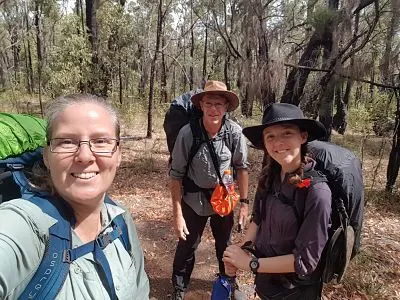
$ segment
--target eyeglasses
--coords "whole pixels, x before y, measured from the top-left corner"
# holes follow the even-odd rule
[[[67,138],[54,138],[47,142],[50,147],[50,151],[53,153],[76,153],[82,143],[87,143],[91,151],[96,154],[109,153],[114,153],[119,145],[119,140],[111,138],[99,138],[91,139],[87,141],[80,141],[75,139]]]
[[[215,103],[204,101],[202,101],[203,105],[207,108],[212,108],[213,106],[217,109],[221,109],[228,103],[221,103],[219,102]]]

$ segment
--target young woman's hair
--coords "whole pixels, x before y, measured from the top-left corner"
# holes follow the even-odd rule
[[[266,192],[267,192],[272,185],[273,181],[275,177],[273,176],[280,176],[281,166],[268,154],[265,149],[265,154],[264,165],[262,169],[259,181],[258,187]],[[310,161],[310,159],[307,154],[308,152],[307,143],[305,143],[300,146],[301,163],[300,167],[294,172],[290,174],[288,179],[289,183],[295,185],[301,181],[304,173],[304,168],[306,164]]]
[[[115,127],[116,138],[120,139],[120,123],[116,109],[103,98],[89,94],[72,94],[65,96],[60,96],[46,106],[45,113],[45,119],[47,120],[46,137],[48,142],[52,138],[52,134],[58,115],[71,105],[87,103],[93,103],[105,109],[109,114]],[[29,176],[29,184],[34,188],[54,194],[55,190],[48,170],[42,160],[33,166],[31,176]]]

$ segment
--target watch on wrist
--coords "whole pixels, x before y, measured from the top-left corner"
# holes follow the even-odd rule
[[[249,204],[249,200],[246,198],[242,198],[239,200],[240,202],[241,203]]]
[[[252,257],[252,258],[249,264],[249,266],[251,270],[254,273],[252,274],[257,274],[259,266],[260,266],[259,262],[257,257],[253,256]]]

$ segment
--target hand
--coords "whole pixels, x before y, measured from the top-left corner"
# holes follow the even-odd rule
[[[236,245],[232,245],[227,247],[223,255],[223,260],[225,264],[225,265],[230,264],[237,268],[237,269],[246,270],[250,270],[249,264],[251,260],[251,256],[240,248],[240,247]]]
[[[186,236],[189,235],[189,232],[187,228],[185,220],[182,215],[178,216],[175,216],[175,231],[180,239],[186,240]]]
[[[229,263],[224,262],[225,274],[231,277],[237,276],[236,275],[236,273],[238,269],[236,267]]]
[[[245,203],[241,203],[240,205],[239,216],[238,225],[239,223],[239,228],[245,228],[245,226],[247,222],[249,205]]]

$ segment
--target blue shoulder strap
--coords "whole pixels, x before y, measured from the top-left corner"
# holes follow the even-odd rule
[[[63,260],[63,250],[69,248],[71,243],[70,228],[69,223],[64,216],[59,213],[59,211],[53,203],[47,199],[35,196],[25,199],[39,206],[43,212],[58,220],[58,222],[49,228],[49,238],[43,258],[35,274],[19,298],[20,299],[55,299],[65,280],[69,270],[69,264]]]
[[[71,248],[71,226],[69,221],[59,211],[55,202],[41,194],[41,198],[33,194],[25,193],[25,199],[37,205],[44,212],[59,221],[49,229],[49,240],[42,260],[35,274],[19,298],[20,299],[42,299],[47,300],[54,299],[61,289],[68,274],[70,263],[82,256],[88,253],[92,252],[95,260],[103,272],[107,284],[106,288],[111,299],[118,299],[115,290],[110,267],[104,254],[103,249],[110,243],[116,239],[119,238],[127,251],[130,252],[130,244],[126,224],[122,215],[117,216],[113,221],[113,230],[100,236],[95,240],[76,248]],[[116,205],[110,198],[106,196],[106,203]]]

